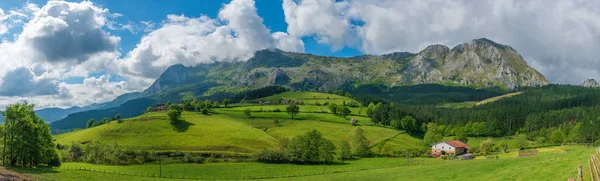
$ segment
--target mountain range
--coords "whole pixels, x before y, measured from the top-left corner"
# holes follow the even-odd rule
[[[219,100],[230,97],[245,91],[270,86],[279,86],[297,90],[307,90],[326,91],[365,85],[379,85],[387,87],[407,86],[425,84],[439,84],[451,86],[469,87],[475,89],[496,87],[505,90],[515,89],[521,87],[549,85],[549,83],[544,76],[529,66],[518,52],[508,45],[499,44],[483,37],[451,48],[441,45],[432,45],[417,53],[401,52],[382,55],[365,55],[345,58],[341,57],[320,56],[303,53],[286,52],[278,49],[268,49],[257,51],[248,61],[230,62],[219,62],[188,67],[180,64],[171,66],[147,89],[141,93],[134,93],[121,96],[113,101],[81,112],[71,114],[64,118],[51,124],[52,129],[63,131],[83,127],[89,118],[99,119],[119,113],[124,117],[136,116],[143,113],[146,107],[160,104],[168,101],[179,102],[186,95],[206,99]]]

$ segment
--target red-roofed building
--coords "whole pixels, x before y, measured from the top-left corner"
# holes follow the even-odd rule
[[[470,148],[470,146],[460,141],[456,140],[447,140],[449,141],[444,141],[437,143],[432,146],[432,156],[434,152],[435,153],[439,153],[436,155],[443,155],[443,153],[448,154],[452,153],[456,155],[462,154],[463,153],[467,153]]]

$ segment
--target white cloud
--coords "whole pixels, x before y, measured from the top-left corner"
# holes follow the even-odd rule
[[[119,96],[109,93],[104,96],[87,97],[83,92],[93,92],[93,90],[78,91],[77,87],[85,84],[73,85],[58,82],[59,80],[73,76],[81,76],[85,77],[91,72],[105,71],[107,64],[121,55],[116,50],[116,46],[119,41],[119,37],[112,36],[106,32],[102,28],[107,26],[106,21],[112,16],[107,9],[99,8],[87,0],[80,3],[73,3],[61,1],[50,1],[40,9],[37,5],[29,3],[20,8],[12,9],[7,12],[3,11],[0,14],[0,30],[7,26],[8,30],[14,27],[22,26],[22,33],[15,35],[14,41],[4,40],[0,45],[0,59],[3,63],[0,67],[0,107],[4,106],[5,101],[26,100],[36,103],[40,106],[54,106],[63,107],[73,105],[83,106],[91,101],[106,101],[106,97],[114,97]],[[130,92],[132,88],[121,85],[122,89],[115,88],[114,93],[123,93],[125,89]],[[128,84],[125,81],[117,84]]]
[[[366,53],[379,54],[401,51],[417,52],[428,45],[436,43],[452,46],[478,38],[485,37],[513,47],[523,55],[530,64],[549,78],[552,82],[580,84],[586,78],[600,78],[600,73],[597,69],[600,65],[600,52],[594,47],[600,47],[600,2],[591,0],[572,1],[568,0],[544,1],[539,0],[529,1],[510,0],[494,1],[490,0],[480,1],[446,0],[408,0],[404,1],[390,0],[304,0],[300,1],[284,0],[283,6],[290,35],[298,37],[314,34],[326,44],[330,44],[335,48],[343,45],[355,47]],[[359,39],[352,42],[349,36]]]
[[[253,0],[235,0],[223,6],[216,20],[207,16],[191,17],[180,15],[168,15],[164,21],[158,25],[152,22],[122,23],[116,20],[124,15],[117,13],[110,13],[108,9],[102,8],[89,1],[77,3],[61,1],[50,1],[40,8],[33,4],[28,4],[18,9],[11,10],[11,14],[2,12],[0,16],[0,31],[4,22],[19,22],[23,29],[20,34],[15,35],[15,40],[0,42],[0,58],[5,66],[0,67],[0,85],[13,86],[13,82],[8,73],[15,72],[15,67],[24,67],[19,72],[33,86],[49,85],[51,92],[38,92],[16,93],[9,91],[0,96],[0,107],[8,100],[27,100],[43,107],[53,106],[64,107],[108,101],[124,93],[144,90],[168,67],[174,64],[181,63],[189,66],[217,61],[244,61],[251,57],[255,50],[274,47],[290,51],[302,52],[304,48],[302,41],[283,32],[272,32],[262,24],[263,20],[258,14]],[[134,33],[141,31],[147,32],[136,47],[123,58],[117,48],[120,38],[104,30],[128,30]],[[71,77],[86,77],[93,72],[105,72],[123,77],[128,81],[113,82],[106,76],[86,78],[83,84],[68,84],[57,81]],[[52,84],[38,84],[35,80],[46,80]]]
[[[125,59],[116,61],[113,72],[118,72],[127,78],[139,80],[142,85],[145,81],[147,86],[167,68],[172,65],[179,63],[190,66],[218,61],[244,61],[250,58],[256,50],[274,47],[289,51],[303,52],[304,48],[303,43],[299,38],[290,36],[282,32],[271,33],[262,22],[262,18],[258,16],[255,5],[253,0],[235,0],[221,8],[217,20],[204,16],[194,18],[181,15],[168,15],[166,20],[161,27],[145,35],[135,49],[128,53]]]
[[[106,24],[106,17],[108,10],[97,7],[91,1],[84,1],[80,3],[73,3],[62,1],[50,1],[36,13],[33,19],[28,22],[19,36],[17,41],[22,41],[23,44],[30,47],[38,52],[42,60],[55,63],[70,62],[84,62],[92,55],[103,52],[114,52],[121,38],[110,35],[102,29]]]

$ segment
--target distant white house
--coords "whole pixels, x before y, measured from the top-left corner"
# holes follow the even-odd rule
[[[432,155],[440,155],[454,153],[452,154],[458,155],[463,153],[467,153],[470,148],[470,146],[460,141],[456,140],[450,140],[446,141],[443,141],[432,145]]]

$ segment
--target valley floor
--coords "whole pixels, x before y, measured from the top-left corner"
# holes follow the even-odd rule
[[[256,163],[221,163],[199,164],[175,164],[163,165],[162,169],[164,178],[157,178],[159,173],[159,165],[106,166],[81,163],[64,163],[60,169],[13,169],[20,173],[24,173],[39,180],[108,180],[115,181],[146,180],[150,181],[157,180],[251,180],[259,179],[276,180],[413,180],[566,180],[577,175],[577,165],[582,164],[584,172],[584,179],[589,178],[587,159],[594,149],[590,147],[576,146],[561,146],[557,147],[539,149],[540,153],[536,156],[517,158],[509,153],[498,159],[480,159],[465,161],[452,160],[448,161],[432,158],[415,158],[410,160],[410,164],[406,165],[406,159],[396,158],[367,158],[330,165],[297,165],[285,164],[279,165]]]

